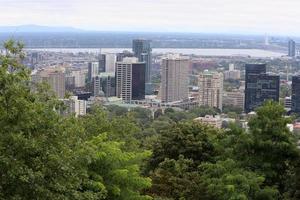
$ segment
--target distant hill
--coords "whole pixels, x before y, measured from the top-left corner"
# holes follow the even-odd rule
[[[22,32],[33,32],[31,33],[38,32],[36,33],[45,32],[49,32],[47,33],[56,32],[83,32],[84,30],[79,29],[71,27],[55,27],[49,26],[31,25],[21,25],[19,26],[0,26],[0,32],[7,32],[11,33]]]

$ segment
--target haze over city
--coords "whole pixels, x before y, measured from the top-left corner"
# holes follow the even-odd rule
[[[250,1],[242,0],[216,0],[212,1],[204,0],[130,0],[125,2],[121,0],[85,0],[87,1],[78,0],[0,0],[0,17],[1,25],[10,26],[29,24],[52,26],[69,26],[86,30],[109,31],[117,31],[184,32],[199,32],[256,34],[277,34],[289,36],[300,35],[300,27],[296,25],[300,23],[298,12],[300,5],[299,0],[254,0]]]

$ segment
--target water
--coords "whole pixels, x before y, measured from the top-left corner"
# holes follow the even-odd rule
[[[275,52],[267,50],[257,49],[203,49],[181,48],[154,48],[152,53],[178,53],[190,55],[191,54],[203,56],[248,56],[261,58],[268,57],[281,57],[285,55],[285,54],[279,52]],[[34,49],[28,49],[30,50],[45,51],[69,53],[67,52],[74,53],[84,52],[93,53],[99,53],[100,49],[98,48],[38,48]],[[124,50],[131,51],[131,49],[127,48],[101,48],[101,54],[102,53],[118,53],[124,51]]]

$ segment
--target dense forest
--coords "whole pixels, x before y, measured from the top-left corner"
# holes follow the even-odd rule
[[[193,121],[194,117],[216,112],[214,109],[200,108],[190,112],[179,112],[168,108],[164,113],[157,111],[153,117],[150,111],[140,108],[129,110],[115,106],[105,107],[93,107],[87,116],[77,118],[73,115],[63,116],[58,113],[64,109],[64,105],[52,95],[48,88],[43,85],[38,86],[33,91],[30,79],[30,71],[21,64],[24,56],[23,45],[9,40],[4,46],[7,52],[0,56],[0,200],[146,200],[150,199],[163,200],[291,200],[300,199],[300,156],[295,137],[285,126],[292,120],[284,116],[285,112],[282,106],[274,102],[268,102],[257,110],[257,115],[249,119],[249,127],[247,131],[233,124],[226,129],[218,129]]]

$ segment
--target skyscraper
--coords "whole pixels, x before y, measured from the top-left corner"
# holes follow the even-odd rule
[[[106,59],[106,63],[105,68],[106,66],[105,72],[111,73],[115,73],[115,67],[117,59],[116,54],[111,53],[107,53],[106,55],[105,53]]]
[[[89,62],[88,65],[88,81],[91,82],[92,82],[93,78],[98,75],[99,71],[99,62]]]
[[[223,87],[223,73],[205,71],[199,75],[198,84],[199,82],[199,105],[202,106],[207,106],[215,108],[222,110]]]
[[[246,81],[245,86],[245,112],[250,112],[254,110],[258,107],[262,105],[266,100],[270,100],[279,101],[279,94],[280,80],[279,76],[271,75],[266,74],[266,64],[246,64],[245,67],[246,71],[245,80]]]
[[[134,56],[137,57],[139,62],[145,62],[146,66],[145,73],[145,78],[147,89],[146,87],[147,94],[150,94],[152,91],[151,81],[151,77],[152,53],[151,42],[150,40],[135,39],[133,42],[132,48],[134,53]]]
[[[54,91],[58,98],[64,98],[65,96],[65,74],[62,72],[58,71],[56,72],[57,71],[49,73],[48,82],[52,90]]]
[[[99,73],[107,71],[106,70],[106,55],[104,54],[99,54]]]
[[[292,79],[292,106],[291,111],[294,113],[300,114],[300,76],[293,76]]]
[[[179,101],[188,99],[188,77],[189,59],[187,58],[181,57],[178,55],[169,55],[169,56],[163,59],[162,62],[161,83],[161,87],[160,92],[162,102],[168,102]]]
[[[296,53],[296,44],[294,40],[289,40],[288,43],[288,56],[291,57],[295,57]]]
[[[51,91],[53,91],[58,98],[63,99],[65,96],[65,89],[66,91],[65,84],[65,75],[63,71],[52,69],[48,69],[46,70],[42,70],[34,72],[31,76],[34,87],[33,85],[33,90],[36,90],[35,85],[36,84],[44,82],[50,86]]]
[[[116,83],[115,74],[113,73],[102,73],[100,74],[101,82],[101,86],[102,90],[104,93],[106,97],[116,96]]]
[[[99,75],[98,75],[94,77],[93,78],[92,82],[93,90],[92,89],[93,96],[97,97],[101,96],[101,91],[102,93],[101,86],[101,80]]]
[[[122,98],[122,100],[126,102],[130,102],[132,100],[141,100],[145,99],[145,72],[146,64],[143,62],[139,62],[137,58],[133,57],[131,58],[124,58],[122,62],[117,62],[116,67],[116,93],[117,97]]]

